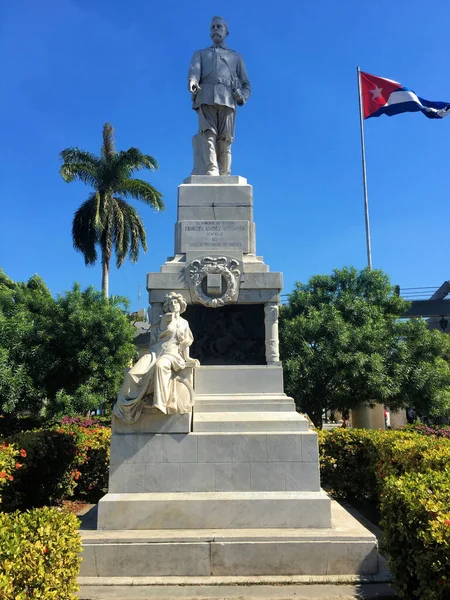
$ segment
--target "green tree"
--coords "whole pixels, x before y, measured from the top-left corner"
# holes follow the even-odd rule
[[[428,330],[423,320],[403,322],[399,318],[409,304],[394,293],[395,289],[382,271],[365,269],[359,272],[353,268],[345,268],[328,275],[313,276],[306,284],[297,283],[286,306],[282,307],[280,318],[281,357],[283,361],[287,390],[294,398],[300,410],[307,413],[316,425],[321,426],[323,411],[333,409],[343,410],[355,408],[362,403],[385,403],[396,409],[413,405],[423,414],[431,414],[448,409],[450,395],[449,338],[439,332]]]
[[[158,166],[156,159],[133,147],[126,151],[116,152],[114,142],[114,131],[110,123],[105,123],[103,130],[103,143],[100,157],[76,148],[69,148],[62,151],[60,157],[63,163],[60,169],[60,174],[66,182],[79,180],[95,189],[75,213],[72,228],[73,243],[76,250],[83,254],[86,265],[96,264],[97,258],[97,246],[100,247],[102,267],[102,291],[104,296],[108,297],[110,262],[114,250],[118,269],[129,255],[131,262],[137,262],[140,247],[147,251],[146,234],[142,221],[137,212],[124,198],[138,199],[156,210],[165,210],[161,194],[149,183],[140,179],[132,178],[133,173],[141,169],[156,170]]]
[[[134,337],[135,331],[121,305],[127,300],[119,297],[105,299],[100,292],[91,287],[82,292],[76,283],[72,290],[56,298],[52,296],[40,277],[34,276],[26,283],[18,283],[11,280],[0,269],[0,412],[15,415],[27,412],[37,415],[78,414],[99,406],[108,407],[114,400],[123,378],[124,369],[135,354]]]

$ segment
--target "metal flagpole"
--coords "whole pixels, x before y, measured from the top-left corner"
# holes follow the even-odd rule
[[[358,65],[357,70],[358,86],[359,100],[360,122],[361,143],[362,161],[363,186],[364,190],[364,204],[365,218],[366,238],[367,254],[368,268],[372,270],[371,240],[370,235],[369,210],[368,203],[367,178],[366,171],[365,146],[364,135],[364,127],[363,123],[364,119],[361,80],[361,71]]]

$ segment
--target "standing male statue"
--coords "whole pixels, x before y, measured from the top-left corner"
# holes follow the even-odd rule
[[[199,133],[194,138],[194,174],[216,175],[231,175],[231,144],[234,138],[236,104],[241,106],[250,98],[251,90],[244,62],[240,54],[226,46],[225,39],[229,34],[227,22],[221,17],[213,17],[210,28],[210,36],[214,44],[203,50],[196,51],[192,57],[188,77],[188,87],[193,99],[193,109],[197,112],[199,124]]]

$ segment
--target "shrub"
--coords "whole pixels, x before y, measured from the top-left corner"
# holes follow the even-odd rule
[[[82,458],[82,454],[79,450],[79,437],[76,431],[69,432],[48,430],[39,430],[22,432],[8,438],[6,442],[14,444],[25,451],[26,455],[23,466],[17,471],[13,481],[7,482],[3,492],[3,509],[9,511],[18,509],[22,510],[59,503],[64,497],[71,494],[75,486],[78,473],[77,466]]]
[[[320,468],[322,484],[332,490],[333,496],[338,498],[355,499],[365,503],[376,503],[379,495],[378,481],[376,467],[379,462],[379,446],[385,432],[378,431],[336,428],[328,432],[319,431]]]
[[[414,425],[408,425],[401,429],[404,431],[415,432],[422,435],[442,437],[450,439],[450,425],[444,426],[435,425],[429,426],[424,424],[420,424]]]
[[[320,461],[323,484],[330,487],[334,496],[380,505],[386,550],[390,556],[390,565],[400,596],[408,600],[442,600],[450,598],[450,440],[427,433],[423,434],[408,430],[386,431],[336,429],[329,432],[319,432]]]
[[[4,442],[0,444],[0,503],[2,503],[2,490],[8,483],[13,481],[15,472],[23,466],[22,461],[26,456],[26,451],[23,449],[19,449],[14,445]]]
[[[319,432],[320,464],[322,483],[331,489],[334,496],[339,498],[354,499],[371,504],[378,504],[383,485],[383,480],[390,475],[400,476],[410,471],[424,472],[430,469],[443,470],[450,462],[450,440],[429,436],[424,436],[410,431],[398,430],[391,431],[336,428],[330,432]]]
[[[110,447],[111,429],[100,425],[87,428],[82,426],[79,430],[83,437],[84,449],[86,453],[85,460],[79,464],[78,468],[79,476],[74,492],[75,497],[85,496],[89,496],[94,498],[102,495],[103,491],[107,489],[108,483],[110,456]]]
[[[66,418],[63,423],[54,428],[22,432],[9,437],[0,448],[9,449],[0,451],[0,489],[4,486],[2,495],[4,500],[2,507],[4,511],[22,510],[61,503],[63,499],[73,496],[89,496],[97,499],[107,487],[109,467],[111,429],[103,426],[95,420],[81,418]],[[11,453],[17,451],[18,446],[23,454],[16,461]],[[8,467],[2,468],[2,460],[7,461]]]
[[[78,532],[78,520],[74,515],[57,509],[42,508],[22,513],[0,513],[0,599],[5,600],[72,600],[76,600],[77,583],[80,561],[81,542]]]
[[[382,522],[386,548],[390,556],[389,565],[394,578],[399,596],[406,599],[419,598],[423,600],[442,600],[450,598],[450,468],[444,472],[430,471],[423,473],[409,472],[401,477],[389,476],[384,483],[381,502]]]

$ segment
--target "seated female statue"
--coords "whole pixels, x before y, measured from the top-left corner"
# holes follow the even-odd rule
[[[185,413],[190,410],[191,404],[182,399],[180,394],[177,394],[177,383],[174,373],[182,371],[185,367],[185,361],[189,359],[189,347],[193,341],[193,337],[187,321],[181,317],[180,313],[185,311],[187,305],[182,295],[174,292],[167,294],[163,307],[164,314],[160,316],[160,321],[152,332],[149,353],[140,358],[136,364],[130,369],[120,390],[113,410],[113,414],[129,423],[133,423],[137,421],[145,404],[149,404],[166,414]]]

